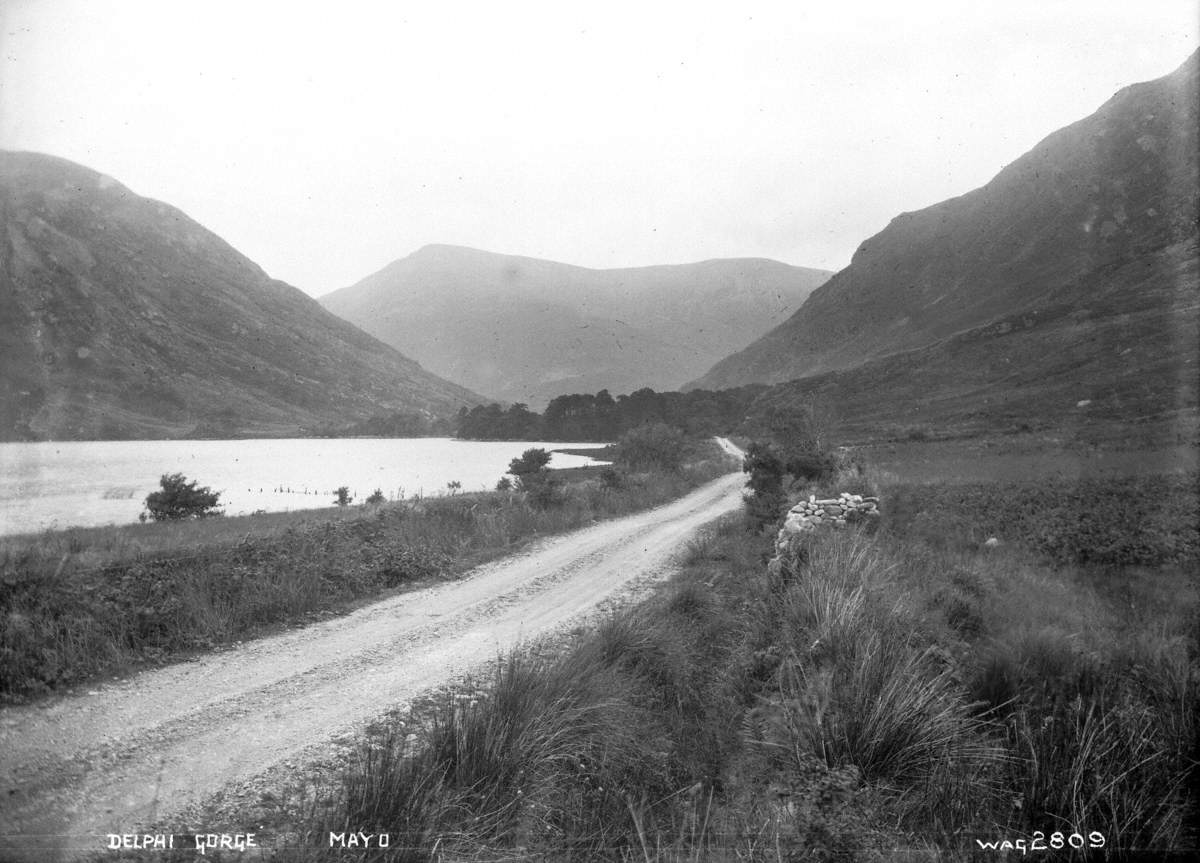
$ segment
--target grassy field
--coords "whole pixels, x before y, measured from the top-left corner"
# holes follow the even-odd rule
[[[797,547],[774,576],[765,569],[774,534],[752,530],[741,516],[725,518],[689,545],[674,580],[648,603],[614,614],[562,652],[513,654],[486,680],[467,683],[465,695],[449,693],[372,735],[315,812],[287,830],[308,859],[345,859],[345,851],[316,850],[330,831],[389,832],[392,849],[355,856],[364,860],[994,860],[980,843],[1024,840],[1086,845],[1077,857],[1184,859],[1197,844],[1195,803],[1187,794],[1197,776],[1198,648],[1194,479],[1148,478],[1039,495],[1037,485],[879,484],[869,471],[802,494],[872,483],[884,498],[885,524],[876,532],[827,533]],[[1146,512],[1161,535],[1149,557],[1127,542],[1092,555],[1087,537],[1138,535],[1128,510],[1097,501],[1157,502]],[[1024,515],[993,522],[997,509],[1012,509],[1014,494]],[[995,529],[1006,537],[998,548],[979,541]]]
[[[1106,479],[1194,473],[1200,466],[1200,448],[1185,445],[1154,448],[1117,446],[1082,449],[1064,449],[1061,440],[1051,436],[1024,434],[1005,438],[985,437],[977,439],[936,441],[904,441],[855,447],[853,451],[876,470],[894,475],[896,480],[925,483],[974,482],[1034,482],[1049,485],[1081,479]]]
[[[276,627],[342,611],[364,601],[435,578],[451,577],[477,564],[514,550],[531,539],[663,503],[730,469],[730,461],[711,442],[703,445],[690,465],[676,472],[573,473],[553,493],[532,503],[522,492],[473,493],[370,506],[65,531],[0,540],[0,700],[25,699],[99,676],[125,673],[147,662],[160,661],[251,637]]]

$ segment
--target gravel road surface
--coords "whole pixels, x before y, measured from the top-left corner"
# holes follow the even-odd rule
[[[0,712],[0,860],[65,860],[104,848],[105,834],[134,832],[232,784],[260,774],[278,763],[313,757],[333,738],[359,729],[384,712],[494,660],[501,652],[579,621],[597,606],[669,572],[671,557],[698,527],[740,505],[741,474],[729,474],[665,506],[596,525],[538,543],[532,550],[474,570],[461,579],[398,595],[350,614],[68,696]],[[723,448],[740,455],[730,442],[720,439]]]

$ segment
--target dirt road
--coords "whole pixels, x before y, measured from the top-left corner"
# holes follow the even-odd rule
[[[345,616],[142,675],[80,695],[0,711],[0,859],[56,860],[103,848],[106,833],[130,833],[231,784],[254,776],[279,763],[312,756],[333,738],[359,728],[384,711],[487,663],[509,647],[572,623],[600,603],[668,571],[672,554],[703,524],[739,505],[743,476],[731,473],[668,505],[544,541],[527,553],[476,569],[463,579],[400,595]]]

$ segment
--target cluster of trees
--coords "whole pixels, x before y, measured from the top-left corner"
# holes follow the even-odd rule
[[[767,398],[758,401],[748,413],[742,429],[755,438],[772,442],[786,461],[793,461],[799,457],[827,451],[831,444],[831,437],[838,424],[837,412],[829,401],[819,397],[789,399]],[[799,474],[789,468],[790,473]]]
[[[613,448],[614,462],[634,471],[660,470],[670,472],[679,470],[691,449],[689,439],[678,428],[661,423],[647,423],[622,434]]]
[[[657,392],[647,387],[615,398],[606,389],[593,394],[572,394],[556,396],[541,414],[520,403],[504,407],[496,403],[460,409],[455,418],[432,417],[416,411],[398,411],[368,418],[348,425],[312,428],[313,435],[328,437],[395,437],[452,436],[469,440],[508,440],[615,441],[629,431],[646,425],[661,424],[681,430],[687,437],[704,437],[735,432],[774,444],[785,461],[794,461],[797,453],[820,453],[829,448],[828,434],[838,425],[829,397],[818,393],[802,398],[781,398],[777,388],[754,384],[730,389]]]
[[[462,439],[481,440],[541,440],[542,419],[540,415],[529,410],[527,405],[520,403],[512,405],[506,410],[494,403],[486,406],[477,406],[471,409],[461,408],[457,416],[455,436]]]
[[[520,403],[504,407],[496,403],[460,409],[454,419],[430,417],[415,411],[399,411],[362,420],[346,426],[312,429],[317,436],[348,437],[413,437],[449,435],[470,440],[614,441],[633,429],[657,423],[677,428],[691,438],[738,432],[773,442],[782,449],[817,453],[828,448],[827,434],[835,424],[833,412],[819,399],[781,401],[758,399],[770,387],[756,384],[730,389],[657,392],[647,387],[615,398],[607,389],[593,394],[571,394],[555,397],[541,414]]]
[[[506,409],[497,404],[459,410],[455,432],[458,438],[484,440],[535,440],[592,441],[615,440],[627,432],[645,425],[658,423],[674,427],[691,436],[704,436],[727,432],[740,425],[754,399],[767,388],[763,385],[752,385],[733,389],[716,391],[658,392],[646,387],[628,395],[612,396],[606,389],[594,394],[561,395],[552,400],[542,415],[529,410],[528,405],[516,404]]]

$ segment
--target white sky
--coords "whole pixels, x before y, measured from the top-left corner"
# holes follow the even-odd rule
[[[331,3],[162,0],[0,0],[0,147],[61,155],[113,176],[140,194],[168,201],[219,234],[274,275],[316,295],[347,285],[427,243],[446,242],[597,267],[683,262],[726,256],[764,256],[806,266],[842,268],[857,245],[897,215],[976,188],[1050,132],[1092,112],[1120,87],[1171,72],[1200,44],[1196,0],[1054,0],[726,3],[419,2]]]

